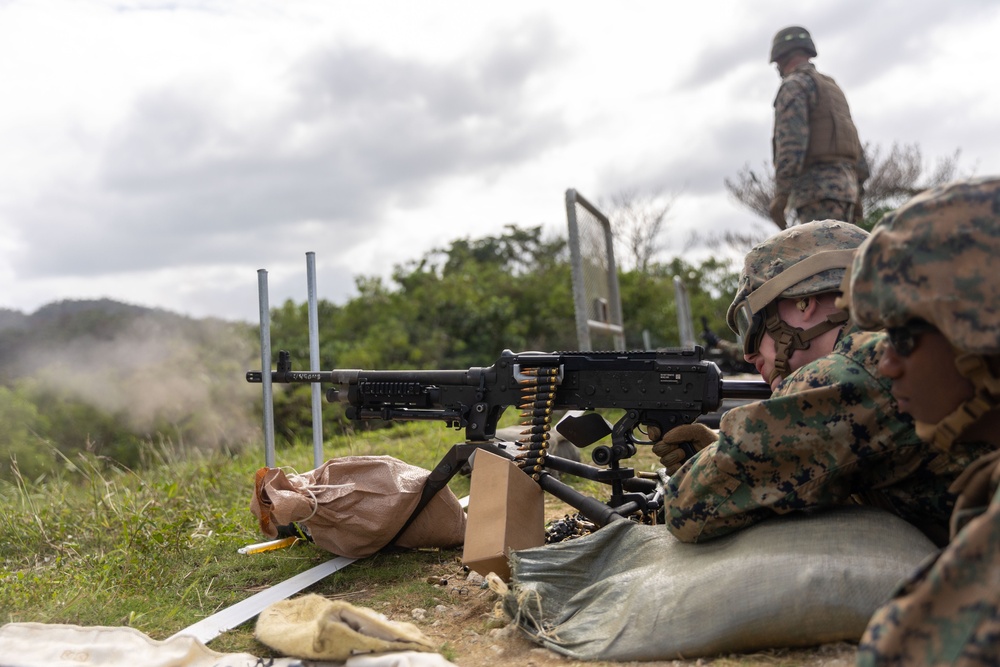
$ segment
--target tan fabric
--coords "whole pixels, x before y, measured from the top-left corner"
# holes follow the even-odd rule
[[[71,625],[32,623],[11,623],[0,627],[0,663],[5,667],[254,667],[262,664],[260,658],[244,653],[219,653],[208,648],[193,637],[181,636],[162,641],[154,640],[134,628],[97,626],[85,627]],[[265,663],[277,667],[294,667],[300,664],[298,660],[279,659]]]
[[[318,468],[303,474],[289,475],[279,468],[262,468],[257,473],[250,509],[258,518],[262,532],[271,537],[277,536],[277,526],[295,522],[307,527],[316,545],[338,555],[351,558],[360,558],[373,554],[390,542],[416,507],[429,472],[388,456],[355,456],[331,459]],[[439,492],[398,540],[396,545],[409,548],[458,546],[464,541],[465,514],[454,493],[446,487]]]
[[[857,162],[861,153],[861,144],[850,114],[849,106],[843,92],[831,77],[810,69],[805,71],[816,83],[818,94],[818,104],[810,111],[810,121],[809,142],[805,160],[805,165],[836,160],[845,160],[853,164]]]
[[[259,641],[286,655],[307,659],[330,660],[346,660],[354,655],[398,651],[435,652],[435,645],[414,624],[390,621],[372,610],[354,606],[342,600],[330,600],[315,593],[303,596],[274,603],[261,612],[256,625],[255,636]]]

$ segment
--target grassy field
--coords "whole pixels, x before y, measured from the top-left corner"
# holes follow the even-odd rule
[[[63,461],[58,471],[40,480],[20,480],[0,486],[0,557],[3,563],[0,602],[3,622],[28,621],[90,625],[128,625],[161,639],[262,589],[329,559],[332,555],[309,544],[250,557],[236,553],[240,547],[265,540],[249,510],[255,470],[264,464],[263,450],[236,455],[185,453],[170,446],[149,451],[149,463],[139,472],[120,470],[89,456]],[[457,433],[435,424],[409,424],[357,438],[340,437],[327,442],[326,457],[367,454],[388,454],[430,469],[457,439]],[[405,582],[429,560],[454,558],[454,554],[426,552],[374,556],[324,581],[326,593],[335,593],[342,581],[352,590],[362,587],[390,590],[391,582]],[[312,444],[277,451],[278,464],[302,472],[312,468]],[[233,650],[255,649],[248,635],[241,640],[237,631],[227,642]],[[457,475],[452,484],[457,495],[468,493],[468,479]]]
[[[264,464],[263,449],[232,455],[184,452],[175,447],[152,447],[140,472],[121,470],[88,455],[62,462],[58,471],[42,479],[0,483],[0,561],[0,623],[28,621],[88,625],[130,626],[161,640],[264,589],[330,559],[332,555],[310,544],[248,556],[237,553],[238,548],[266,540],[249,509],[255,471]],[[415,608],[430,609],[433,616],[420,624],[447,657],[463,667],[499,664],[598,667],[609,663],[578,663],[539,648],[512,631],[495,609],[496,596],[485,588],[464,584],[460,550],[386,551],[361,560],[306,589],[379,611],[394,620],[410,620]],[[351,438],[342,436],[327,441],[326,457],[384,453],[430,470],[461,435],[436,423],[415,423]],[[844,644],[815,651],[781,651],[713,660],[715,665],[845,665],[853,663],[853,648]],[[277,656],[253,637],[253,619],[209,643],[212,650]],[[313,468],[310,443],[277,451],[278,464],[302,472]],[[570,509],[547,496],[547,516],[558,517]],[[459,497],[468,494],[468,478],[457,475],[450,484]],[[653,469],[652,453],[644,452],[630,463],[640,469]],[[584,483],[581,490],[603,498],[597,483]],[[643,665],[696,665],[706,661],[670,661]],[[452,578],[448,586],[431,585],[442,578]]]

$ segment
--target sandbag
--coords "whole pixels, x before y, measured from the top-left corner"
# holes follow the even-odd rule
[[[435,644],[411,623],[391,621],[374,611],[363,607],[357,607],[343,600],[331,600],[317,594],[309,594],[276,602],[260,612],[255,628],[255,637],[261,642],[285,655],[314,660],[346,660],[354,655],[406,651],[431,652],[436,650]]]
[[[535,641],[557,652],[581,660],[665,660],[859,640],[873,611],[889,599],[896,585],[937,548],[919,530],[890,513],[871,507],[852,506],[813,513],[798,513],[777,517],[730,535],[704,543],[682,544],[663,527],[617,521],[583,538],[512,553],[512,583],[502,602],[506,613]]]
[[[360,558],[373,554],[388,544],[408,519],[419,500],[429,471],[388,456],[349,456],[329,460],[314,470],[301,474],[287,475],[281,468],[261,468],[257,473],[250,509],[258,519],[262,533],[271,537],[277,537],[277,527],[295,522],[305,526],[317,545],[335,554],[350,558]],[[412,548],[429,547],[451,547],[463,544],[466,518],[458,499],[449,487],[440,490],[396,542],[397,546]]]

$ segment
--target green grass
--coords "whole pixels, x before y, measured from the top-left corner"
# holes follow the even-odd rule
[[[258,591],[330,559],[332,555],[310,544],[251,556],[236,553],[240,547],[266,540],[249,509],[255,471],[264,464],[263,449],[236,455],[179,452],[166,446],[149,452],[147,465],[137,472],[122,470],[88,454],[62,462],[60,469],[40,479],[0,482],[0,563],[0,622],[41,622],[134,627],[160,640]],[[325,594],[347,594],[359,590],[377,591],[373,599],[411,599],[416,607],[430,594],[418,572],[437,562],[452,562],[460,552],[417,552],[376,554],[320,582]],[[367,454],[388,454],[430,470],[460,436],[439,424],[404,424],[392,429],[330,440],[325,447],[325,457]],[[302,472],[313,468],[311,443],[278,450],[278,464]],[[212,648],[264,653],[252,638],[252,623],[213,644]],[[451,486],[459,496],[468,493],[468,479],[457,475]]]
[[[255,471],[264,464],[263,449],[236,454],[186,452],[164,446],[149,449],[142,471],[125,471],[89,454],[63,462],[59,470],[37,480],[0,481],[0,563],[0,623],[26,621],[132,627],[161,640],[212,614],[330,559],[332,555],[310,544],[248,556],[236,553],[240,547],[265,540],[249,508]],[[446,550],[384,551],[359,561],[304,590],[339,597],[404,621],[415,607],[430,609],[443,602],[441,588],[428,583],[428,576],[459,572],[461,548]],[[332,438],[325,444],[325,457],[368,454],[387,454],[430,470],[462,435],[435,423],[412,423],[358,436]],[[255,618],[211,641],[211,649],[224,652],[245,652],[266,658],[277,655],[252,637]],[[719,665],[799,665],[803,654],[779,652],[715,661]],[[277,450],[277,463],[303,473],[313,467],[312,443]],[[470,615],[462,629],[485,635],[498,624],[495,618]],[[630,463],[641,470],[653,469],[652,454],[645,447]],[[603,499],[606,487],[590,482],[573,483],[578,489]],[[468,493],[468,479],[458,474],[450,484],[459,497]],[[447,659],[456,660],[455,649],[447,642],[439,649]]]
[[[266,540],[249,508],[255,471],[264,464],[263,448],[236,454],[188,452],[169,445],[149,446],[141,470],[124,470],[88,453],[62,460],[59,469],[34,480],[15,474],[13,482],[0,481],[0,563],[0,623],[25,621],[133,627],[160,640],[263,589],[331,559],[331,554],[310,544],[250,556],[236,553],[240,547]],[[460,550],[383,552],[359,561],[307,589],[329,595],[360,596],[365,604],[385,613],[390,608],[404,614],[411,608],[439,605],[436,588],[426,583],[427,572],[456,569]],[[325,458],[370,454],[389,455],[430,470],[463,435],[439,423],[398,423],[394,428],[329,439],[324,448]],[[268,649],[252,639],[253,621],[212,641],[212,649],[268,655]],[[277,450],[277,464],[291,471],[304,472],[313,468],[312,442]],[[469,494],[469,478],[457,474],[449,484],[458,497]],[[596,483],[582,482],[578,485],[583,491]]]

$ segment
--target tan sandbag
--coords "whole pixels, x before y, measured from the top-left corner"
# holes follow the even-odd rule
[[[318,546],[338,555],[351,558],[361,558],[372,554],[387,545],[402,527],[418,502],[429,471],[388,456],[348,456],[329,460],[318,468],[305,473],[288,475],[280,468],[261,468],[257,473],[250,509],[258,519],[262,533],[272,537],[277,536],[277,526],[295,522],[305,526]],[[447,486],[438,492],[395,544],[404,548],[451,547],[462,544],[465,531],[465,513],[453,492]]]
[[[258,617],[255,634],[258,640],[285,655],[314,660],[346,660],[355,655],[401,651],[435,652],[435,646],[414,624],[402,622],[394,622],[369,609],[354,606],[342,600],[331,600],[317,594],[309,594],[300,597],[277,602],[264,609]]]

